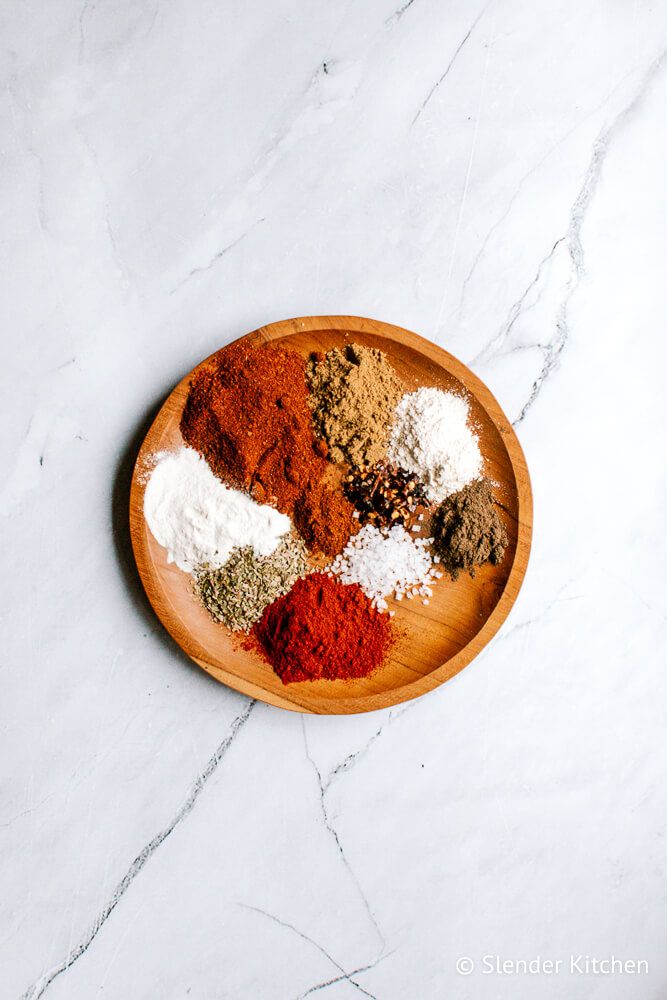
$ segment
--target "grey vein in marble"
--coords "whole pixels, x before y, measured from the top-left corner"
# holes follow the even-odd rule
[[[414,0],[405,0],[405,2],[392,14],[385,21],[386,24],[391,24],[401,19],[414,2]]]
[[[230,243],[214,254],[208,263],[194,268],[176,285],[170,290],[169,294],[172,295],[179,290],[190,281],[193,277],[211,270],[226,254],[244,241],[253,230],[266,219],[261,218],[248,227],[242,234]]]
[[[113,259],[124,286],[131,286],[131,275],[121,253],[111,214],[111,204],[109,188],[97,153],[92,143],[81,124],[77,122],[75,128],[87,152],[99,182],[103,199],[103,219]]]
[[[530,179],[534,177],[555,152],[588,121],[606,106],[615,92],[622,86],[631,75],[630,71],[624,74],[617,84],[608,92],[603,100],[599,102],[553,142],[539,160],[525,172],[518,182],[504,210],[489,229],[473,258],[467,273],[462,283],[458,311],[459,315],[464,308],[468,286],[481,260],[485,257],[487,249],[494,235],[503,225],[510,215]],[[478,354],[473,363],[485,353],[483,351]],[[558,242],[562,241],[565,237],[561,237]]]
[[[534,276],[511,308],[505,321],[497,334],[473,359],[473,364],[478,364],[495,357],[507,339],[516,323],[536,302],[526,306],[526,301],[533,290],[538,287],[559,246],[565,243],[571,262],[571,273],[555,322],[555,335],[546,343],[523,345],[526,349],[533,346],[541,349],[544,354],[543,365],[531,388],[530,393],[512,424],[518,427],[536,400],[544,383],[557,368],[560,356],[568,340],[568,307],[584,274],[584,253],[580,235],[588,208],[594,196],[600,174],[612,140],[629,116],[641,102],[664,61],[664,52],[652,64],[632,99],[618,114],[610,125],[602,130],[596,139],[583,182],[573,205],[567,230],[563,235],[557,238],[548,252],[539,263]]]
[[[529,395],[512,425],[517,426],[522,423],[526,415],[537,399],[544,384],[556,369],[569,336],[569,321],[568,314],[570,303],[578,288],[584,274],[584,253],[581,237],[581,230],[589,207],[594,197],[602,169],[614,137],[623,127],[629,117],[641,103],[663,65],[667,52],[663,52],[652,64],[634,97],[607,128],[602,131],[595,142],[590,162],[581,188],[573,206],[567,232],[554,246],[549,256],[551,258],[560,240],[566,241],[572,265],[572,272],[566,287],[566,292],[558,311],[555,335],[546,347],[543,366],[533,384]],[[519,317],[520,309],[512,323]]]
[[[204,788],[233,744],[257,704],[256,700],[250,700],[245,710],[232,723],[229,734],[223,739],[192,784],[182,804],[167,825],[155,835],[137,856],[126,873],[117,885],[107,903],[97,915],[95,920],[81,940],[72,948],[62,961],[40,976],[22,995],[21,1000],[39,1000],[53,981],[62,974],[68,971],[77,960],[84,954],[95,939],[111,914],[154,853],[191,812]]]
[[[309,752],[304,716],[301,720],[305,754],[315,774],[319,791],[319,801],[325,827],[333,839],[339,854],[360,895],[365,909],[381,944],[379,955],[383,954],[386,948],[386,941],[359,880],[348,859],[343,848],[338,834],[330,818],[326,804],[326,791],[319,768]]]
[[[507,318],[495,338],[480,351],[478,355],[473,359],[472,364],[477,365],[497,354],[499,350],[507,339],[517,321],[530,307],[525,307],[525,303],[532,290],[538,287],[546,267],[551,261],[558,247],[565,241],[566,237],[559,237],[548,252],[539,263],[535,275],[516,302],[512,305]]]
[[[480,11],[472,23],[466,34],[456,48],[447,66],[442,74],[432,87],[418,109],[412,120],[412,126],[414,126],[441,85],[448,76],[455,64],[459,56],[479,22],[487,10],[493,0],[489,0]]]
[[[376,1000],[375,995],[370,993],[359,986],[352,978],[375,968],[382,962],[389,958],[393,951],[380,956],[372,963],[357,967],[349,973],[340,975],[314,985],[305,992],[299,995],[295,1000],[305,1000],[305,998],[323,989],[341,982],[347,981],[358,988],[367,996],[372,997]]]
[[[382,734],[385,724],[384,722],[364,745],[358,750],[349,754],[338,764],[331,771],[323,783],[323,792],[326,793],[333,781],[340,775],[349,771],[370,748],[373,744]]]
[[[366,966],[349,972],[320,944],[313,938],[290,923],[258,907],[243,903],[237,904],[247,910],[259,914],[295,934],[303,940],[314,946],[341,974],[335,981],[348,981],[358,991],[374,1000],[373,994],[370,993],[353,980],[353,976],[361,971],[365,971],[373,966]],[[312,992],[321,987],[311,988],[308,993]]]

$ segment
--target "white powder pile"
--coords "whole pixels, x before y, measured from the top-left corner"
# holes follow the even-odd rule
[[[477,437],[468,424],[469,410],[467,402],[455,394],[435,388],[422,388],[405,396],[397,403],[388,452],[390,461],[420,478],[431,501],[438,503],[481,476],[483,464]]]
[[[434,569],[427,545],[433,540],[421,538],[415,539],[399,524],[383,531],[368,523],[349,541],[342,554],[337,557],[328,569],[338,575],[343,583],[357,583],[380,611],[389,607],[385,598],[392,593],[397,600],[421,596],[425,605],[432,594],[431,585],[442,574]]]
[[[168,550],[168,560],[186,572],[191,572],[198,566],[222,567],[235,547],[251,546],[258,556],[268,556],[274,552],[280,540],[292,528],[290,519],[270,506],[258,504],[242,492],[225,486],[215,476],[204,459],[193,449],[184,447],[176,451],[159,454],[145,491],[144,500],[144,513],[150,529],[157,541]]]

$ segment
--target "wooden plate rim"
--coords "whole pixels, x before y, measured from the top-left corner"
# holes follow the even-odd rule
[[[129,509],[131,541],[138,572],[150,603],[162,624],[187,655],[215,679],[248,696],[288,710],[312,714],[350,714],[383,709],[426,694],[454,676],[470,663],[495,635],[507,617],[517,597],[527,570],[532,538],[532,493],[529,474],[522,448],[508,419],[497,401],[485,384],[465,365],[444,349],[410,330],[378,320],[353,316],[307,316],[279,321],[261,327],[231,342],[245,339],[251,342],[268,343],[290,335],[326,330],[337,330],[378,335],[413,348],[457,378],[482,406],[500,434],[510,459],[515,479],[518,507],[517,541],[512,565],[498,602],[480,629],[461,650],[439,667],[407,684],[385,691],[353,698],[317,698],[328,706],[320,711],[299,697],[298,685],[287,685],[284,698],[207,661],[205,651],[192,632],[184,632],[180,618],[159,600],[165,596],[153,587],[153,578],[143,570],[149,559],[146,541],[147,530],[140,501],[140,475],[145,471],[145,456],[152,453],[151,441],[160,435],[168,419],[169,401],[186,387],[195,371],[207,358],[194,367],[169,393],[145,436],[136,458],[131,484]]]

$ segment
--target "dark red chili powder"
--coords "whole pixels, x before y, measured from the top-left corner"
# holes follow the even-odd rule
[[[353,508],[336,482],[332,464],[326,461],[326,443],[315,438],[306,380],[306,362],[298,353],[266,346],[254,347],[240,340],[217,352],[193,377],[181,422],[181,432],[186,443],[202,454],[218,477],[249,492],[259,503],[270,503],[291,517],[310,548],[332,555],[341,551],[356,524],[352,518]]]
[[[313,573],[297,581],[291,591],[268,607],[254,629],[254,637],[284,684],[323,678],[332,680],[365,677],[379,667],[392,642],[391,618],[376,609],[357,584],[346,585],[324,573]]]

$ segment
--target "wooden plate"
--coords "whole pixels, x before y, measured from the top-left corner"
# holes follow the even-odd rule
[[[272,324],[247,335],[246,340],[256,345],[272,342],[307,355],[352,341],[379,348],[386,353],[409,391],[423,384],[468,393],[472,421],[478,431],[487,475],[499,485],[495,492],[505,509],[501,511],[510,542],[501,565],[480,568],[474,579],[463,573],[455,583],[445,576],[437,582],[428,607],[419,600],[390,602],[402,634],[388,662],[372,677],[351,681],[317,681],[284,685],[260,655],[243,649],[237,637],[210,618],[192,593],[190,577],[167,562],[166,552],[151,535],[143,515],[143,495],[151,456],[156,452],[179,447],[183,442],[178,428],[192,373],[183,378],[162,406],[141,447],[134,470],[130,500],[130,530],[138,569],[150,602],[162,623],[188,656],[219,681],[243,693],[276,706],[302,712],[329,714],[354,713],[384,708],[424,694],[443,683],[469,663],[499,630],[518,594],[527,567],[532,533],[532,501],[529,477],[522,450],[508,420],[489,390],[467,367],[439,347],[409,331],[375,320],[346,316],[298,318]]]

